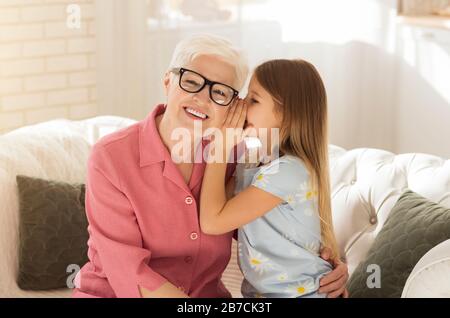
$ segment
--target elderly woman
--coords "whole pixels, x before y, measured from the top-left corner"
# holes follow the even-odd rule
[[[224,39],[213,36],[194,36],[183,41],[177,46],[169,69],[164,78],[164,86],[168,104],[157,106],[147,118],[134,125],[105,137],[94,146],[89,159],[86,198],[86,208],[89,224],[89,262],[85,264],[76,277],[75,297],[231,297],[221,281],[221,276],[230,260],[232,233],[215,236],[202,233],[199,224],[199,198],[205,166],[202,160],[194,160],[195,152],[202,145],[201,138],[191,138],[190,148],[191,160],[174,160],[174,152],[177,141],[172,138],[172,133],[179,128],[194,135],[194,123],[200,121],[202,130],[221,126],[232,103],[245,83],[248,71],[246,62],[237,49]],[[321,280],[322,291],[333,297],[345,294],[345,284],[348,277],[346,265],[338,260],[332,260],[335,269]],[[205,80],[200,92],[181,84],[187,83],[192,78]],[[231,177],[234,167],[230,165],[225,182]],[[327,249],[321,253],[323,258],[327,259]]]

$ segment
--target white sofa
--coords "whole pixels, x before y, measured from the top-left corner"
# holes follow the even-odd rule
[[[356,149],[349,151],[330,145],[330,158],[334,222],[338,239],[351,273],[366,254],[402,191],[407,187],[434,201],[450,207],[450,161],[426,154],[412,154],[396,155],[382,150],[370,149]],[[17,255],[18,237],[18,202],[15,175],[20,174],[42,178],[70,182],[85,182],[86,162],[91,147],[100,137],[134,123],[132,119],[104,116],[81,121],[57,120],[21,128],[0,137],[0,297],[66,297],[70,295],[69,289],[40,292],[21,291],[15,282],[18,265]],[[450,297],[450,239],[429,251],[418,263],[411,274],[405,286],[402,297]],[[240,297],[240,285],[242,277],[238,269],[235,249],[230,264],[223,276],[223,280],[235,297]]]

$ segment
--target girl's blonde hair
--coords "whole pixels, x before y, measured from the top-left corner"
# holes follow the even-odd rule
[[[289,60],[279,59],[266,62],[257,67],[254,74],[258,82],[272,97],[276,105],[276,111],[282,114],[282,122],[280,132],[280,153],[294,155],[301,159],[306,165],[311,176],[313,189],[317,191],[318,199],[318,209],[320,218],[322,245],[330,248],[334,257],[339,257],[340,253],[334,233],[331,208],[331,200],[328,159],[327,100],[325,88],[319,73],[313,65],[303,60]]]

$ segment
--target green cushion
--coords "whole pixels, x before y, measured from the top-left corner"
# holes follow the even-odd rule
[[[19,199],[19,268],[17,282],[20,288],[26,290],[47,290],[67,287],[66,279],[73,272],[67,273],[67,267],[71,264],[84,265],[87,261],[87,245],[88,235],[87,228],[88,224],[85,212],[85,186],[81,184],[71,184],[50,181],[22,176],[17,176]]]
[[[450,210],[409,190],[402,194],[393,208],[382,229],[377,236],[364,261],[359,264],[352,275],[348,283],[349,296],[365,298],[374,297],[392,298],[401,297],[403,289],[409,275],[420,258],[433,247],[450,238]],[[378,265],[380,270],[380,288],[369,288],[366,280],[373,283],[376,273],[371,264]]]

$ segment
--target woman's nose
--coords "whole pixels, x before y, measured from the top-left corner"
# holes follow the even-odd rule
[[[196,101],[198,103],[203,105],[212,102],[210,99],[209,91],[209,87],[207,84],[201,91],[194,94],[194,101]]]

